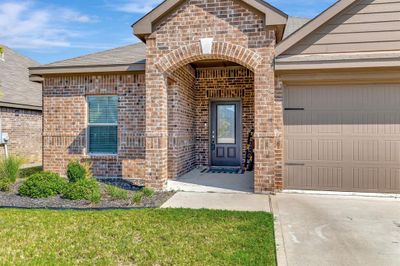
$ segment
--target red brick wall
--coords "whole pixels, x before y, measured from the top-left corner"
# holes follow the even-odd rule
[[[168,84],[168,178],[174,178],[182,175],[193,169],[196,165],[195,136],[195,119],[196,115],[195,88],[195,72],[190,66],[186,66],[177,70],[170,78]]]
[[[120,75],[79,75],[57,76],[46,76],[43,85],[43,99],[44,103],[43,112],[44,125],[43,132],[43,157],[45,170],[49,170],[64,174],[69,160],[73,158],[78,158],[84,160],[90,160],[93,164],[94,175],[102,177],[119,177],[124,176],[134,178],[142,177],[144,173],[144,154],[145,148],[144,143],[145,107],[145,83],[144,74],[122,74]],[[88,156],[86,148],[86,138],[87,116],[86,95],[119,95],[118,135],[119,149],[118,156]]]
[[[169,15],[155,27],[155,31],[151,37],[155,39],[159,53],[165,54],[182,46],[198,42],[199,38],[215,38],[215,41],[241,45],[245,47],[252,48],[266,47],[271,43],[265,28],[264,18],[262,14],[250,9],[238,1],[232,0],[187,0],[176,11]]]
[[[25,159],[25,163],[41,163],[42,153],[42,111],[19,109],[0,107],[0,113],[2,129],[3,133],[8,133],[9,137],[8,150],[10,154],[18,155]],[[4,156],[4,148],[0,146],[1,156]]]
[[[165,17],[155,27],[154,33],[147,37],[146,86],[146,183],[157,188],[163,188],[168,177],[168,92],[167,77],[176,70],[192,62],[203,60],[227,60],[243,65],[254,72],[254,106],[255,150],[256,156],[254,185],[256,192],[264,193],[275,189],[275,174],[277,167],[274,154],[280,150],[276,148],[276,134],[279,129],[275,127],[275,84],[273,66],[275,43],[275,29],[266,28],[263,16],[256,11],[250,9],[239,1],[227,0],[188,0]],[[213,42],[210,54],[203,53],[200,43],[201,38],[212,38]],[[203,153],[207,152],[204,145]],[[199,161],[204,161],[204,155]]]

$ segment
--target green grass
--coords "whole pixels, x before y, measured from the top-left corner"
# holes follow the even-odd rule
[[[118,210],[114,211],[65,211],[1,209],[0,214],[0,265],[163,265],[275,265],[275,248],[273,234],[273,219],[270,214],[258,212],[235,212],[204,210],[166,209],[147,209],[127,211]]]

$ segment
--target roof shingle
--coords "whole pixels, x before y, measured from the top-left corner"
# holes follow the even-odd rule
[[[29,81],[29,72],[28,67],[38,66],[39,63],[17,53],[6,46],[0,44],[4,51],[4,60],[0,60],[0,89],[1,93],[0,100],[0,106],[14,107],[22,107],[28,109],[41,109],[42,103],[42,95],[41,84]]]
[[[74,58],[61,61],[54,62],[49,64],[43,65],[40,67],[69,67],[88,66],[111,65],[120,65],[141,64],[145,64],[146,51],[146,47],[144,43],[136,43],[138,44],[129,45],[108,50],[82,56]]]

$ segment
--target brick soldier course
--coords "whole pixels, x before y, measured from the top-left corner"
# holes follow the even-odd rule
[[[90,70],[83,68],[75,71],[67,70],[62,74],[62,67],[77,63],[72,59],[64,63],[45,66],[41,69],[43,78],[44,120],[44,169],[63,173],[70,158],[92,161],[95,175],[99,176],[132,178],[156,189],[164,189],[167,180],[184,174],[196,167],[210,165],[209,138],[209,104],[211,100],[240,100],[242,108],[242,158],[249,131],[255,128],[255,161],[254,182],[255,192],[263,193],[282,188],[282,153],[281,149],[282,123],[282,93],[280,88],[276,92],[273,66],[274,52],[277,40],[281,40],[286,15],[266,4],[261,4],[257,1],[216,0],[199,0],[177,1],[171,0],[164,3],[133,26],[135,34],[145,42],[143,53],[145,64],[142,70],[106,70],[96,66]],[[119,95],[118,132],[118,155],[92,156],[87,152],[86,141],[87,120],[86,99],[90,95]],[[54,67],[61,73],[51,74],[45,70]],[[129,65],[130,69],[139,67],[140,63]],[[197,66],[203,62],[208,62],[208,66]],[[110,51],[96,56],[106,56]],[[229,65],[221,67],[221,61]],[[113,53],[122,53],[120,49]],[[112,71],[120,73],[106,73]]]

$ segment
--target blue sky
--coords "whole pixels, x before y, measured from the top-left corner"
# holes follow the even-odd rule
[[[0,0],[0,43],[5,45],[41,63],[47,63],[121,46],[135,43],[139,41],[132,34],[130,25],[162,1],[159,0],[36,0]],[[312,18],[335,2],[335,0],[272,0],[268,2],[292,16],[302,16]]]

